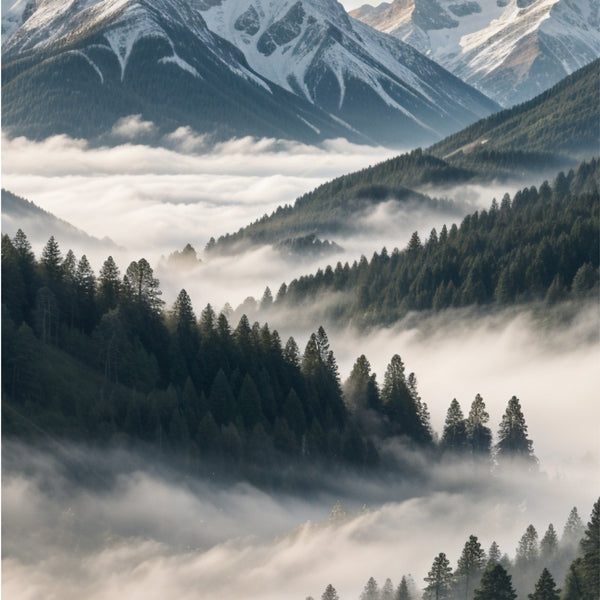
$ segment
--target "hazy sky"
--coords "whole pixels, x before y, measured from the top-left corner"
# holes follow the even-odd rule
[[[379,5],[382,0],[340,0],[341,3],[345,8],[348,12],[349,11],[365,4],[369,4],[375,6]],[[392,0],[387,0],[390,2]]]

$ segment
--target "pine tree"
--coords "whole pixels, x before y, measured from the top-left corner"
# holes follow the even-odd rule
[[[127,288],[130,295],[134,301],[149,308],[153,312],[159,312],[164,304],[160,297],[163,294],[159,287],[160,283],[154,276],[153,271],[146,259],[142,258],[138,261],[132,261],[128,267],[124,278],[123,285]]]
[[[424,579],[428,585],[425,589],[424,599],[429,600],[442,600],[450,597],[453,577],[449,561],[444,553],[440,553],[434,560],[432,567]]]
[[[493,541],[490,547],[488,554],[488,564],[490,563],[499,564],[502,556],[500,549],[497,543]]]
[[[492,435],[490,428],[485,425],[489,420],[489,415],[486,411],[485,404],[480,394],[477,394],[471,406],[469,414],[466,423],[466,427],[469,445],[472,451],[475,456],[488,457],[491,451]]]
[[[443,433],[441,441],[441,446],[444,450],[452,452],[462,452],[468,449],[468,442],[466,424],[462,410],[457,400],[453,399],[447,412]]]
[[[538,538],[537,532],[534,526],[530,524],[521,538],[518,546],[516,550],[515,566],[520,569],[525,569],[535,565],[539,557]]]
[[[475,591],[474,596],[474,600],[516,600],[517,596],[512,586],[512,579],[503,566],[499,564],[495,564],[491,563],[485,571],[483,575],[479,586]]]
[[[326,587],[326,588],[324,592],[321,597],[321,600],[340,600],[337,592],[334,587],[330,584]]]
[[[547,565],[548,561],[552,560],[556,553],[558,548],[558,538],[554,528],[553,524],[549,524],[548,528],[545,533],[540,543],[540,556],[543,563]]]
[[[562,544],[571,546],[579,544],[584,532],[584,526],[576,507],[573,507],[564,526],[561,542]]]
[[[61,266],[62,258],[59,246],[54,237],[52,235],[42,251],[41,261],[40,262],[44,279],[47,285],[51,288],[53,292],[56,292],[56,288],[62,278],[62,273]]]
[[[414,600],[411,594],[406,576],[403,576],[399,585],[396,592],[395,600]]]
[[[464,599],[468,600],[484,569],[486,561],[485,553],[476,536],[471,535],[465,545],[457,564],[457,568],[455,572],[455,578],[462,584],[461,586],[464,591]]]
[[[380,596],[380,600],[395,600],[394,587],[392,582],[388,577],[381,589]]]
[[[373,577],[370,577],[363,590],[360,597],[360,600],[379,600],[379,589],[378,585],[376,581]]]
[[[121,281],[120,272],[112,256],[109,256],[103,264],[99,274],[97,298],[98,306],[101,314],[115,308],[118,304]]]
[[[528,595],[528,600],[560,600],[559,590],[556,588],[556,584],[552,576],[548,570],[545,567],[538,581],[535,586],[534,592]]]
[[[526,462],[531,466],[537,465],[537,460],[533,454],[532,441],[527,438],[527,428],[520,404],[519,399],[513,396],[509,401],[501,423],[498,435],[499,440],[496,446],[497,456],[500,462],[511,461],[515,459],[519,459]]]
[[[583,586],[586,596],[586,600],[597,600],[600,596],[600,498],[594,504],[590,519],[585,530],[584,535],[580,543],[580,547],[583,554],[581,566],[581,572],[583,580]]]

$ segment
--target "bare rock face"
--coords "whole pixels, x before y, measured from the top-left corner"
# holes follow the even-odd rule
[[[600,57],[600,4],[595,0],[500,0],[495,2],[444,0],[396,0],[376,6],[366,5],[350,13],[354,17],[407,42],[464,80],[505,106],[525,101],[547,89],[572,72]]]

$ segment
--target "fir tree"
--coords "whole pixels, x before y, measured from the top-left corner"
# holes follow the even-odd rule
[[[381,589],[380,596],[380,600],[395,600],[394,588],[392,581],[388,578],[385,582]]]
[[[321,600],[340,600],[337,592],[334,587],[330,584],[326,587],[326,588],[324,592],[321,597]]]
[[[571,510],[564,527],[562,536],[561,543],[569,545],[575,545],[579,543],[584,531],[584,525],[575,506]]]
[[[538,538],[537,532],[534,526],[530,524],[521,538],[516,551],[515,564],[517,568],[524,569],[535,565],[539,557]]]
[[[477,394],[471,406],[469,414],[466,423],[466,427],[469,445],[474,455],[484,457],[489,456],[491,451],[492,435],[490,428],[485,425],[489,420],[489,415],[486,411],[485,404],[480,394]]]
[[[486,562],[485,552],[481,546],[476,536],[471,535],[465,545],[457,564],[457,568],[455,572],[455,578],[462,584],[461,587],[464,591],[463,597],[467,600],[471,597],[472,592],[482,573]]]
[[[499,547],[497,543],[493,541],[490,547],[488,554],[488,563],[499,564],[502,556],[502,555]]]
[[[363,590],[360,597],[360,600],[379,600],[379,589],[378,585],[376,581],[373,577],[370,577]]]
[[[583,588],[587,599],[596,600],[600,597],[600,498],[594,504],[590,519],[585,530],[580,546],[583,555],[581,565],[581,571],[583,582]]]
[[[475,591],[474,596],[474,600],[515,600],[517,596],[512,586],[512,578],[500,564],[490,564],[483,574],[479,587]]]
[[[406,576],[403,576],[399,585],[396,592],[395,600],[414,600],[411,594]]]
[[[496,446],[497,456],[500,462],[505,462],[515,459],[519,459],[525,461],[531,466],[537,465],[537,460],[533,454],[532,441],[527,438],[527,428],[520,404],[519,399],[513,396],[509,401],[499,429],[498,436],[499,440]]]
[[[466,424],[462,410],[457,400],[453,399],[447,412],[441,443],[442,449],[452,452],[464,452],[468,447],[468,442]]]
[[[553,524],[549,524],[548,528],[545,533],[540,543],[540,556],[543,563],[546,564],[551,560],[552,560],[556,553],[558,548],[558,538],[554,528]]]
[[[528,595],[528,600],[560,600],[560,590],[556,589],[556,584],[552,576],[548,570],[545,567],[540,577],[535,586],[534,592]]]
[[[428,574],[424,579],[427,584],[425,590],[424,599],[429,600],[442,600],[450,597],[453,577],[449,561],[444,553],[440,553],[435,559]]]

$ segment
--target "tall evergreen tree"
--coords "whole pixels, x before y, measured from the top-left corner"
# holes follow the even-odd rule
[[[485,566],[486,560],[485,552],[475,535],[471,535],[465,545],[457,564],[457,568],[455,572],[455,578],[458,580],[459,586],[462,590],[462,596],[467,600],[471,598],[472,591],[478,583]]]
[[[120,272],[112,256],[109,256],[104,262],[100,271],[98,281],[97,302],[100,313],[102,314],[117,307],[119,299],[119,295],[121,284],[121,279]]]
[[[490,547],[488,554],[488,563],[492,563],[496,564],[500,563],[502,555],[499,547],[497,543],[493,541]]]
[[[373,577],[370,577],[365,586],[361,594],[360,600],[379,600],[380,593],[378,585],[376,581]]]
[[[447,412],[443,433],[441,440],[441,446],[444,450],[452,452],[465,452],[468,448],[468,443],[466,423],[462,410],[457,400],[453,399]]]
[[[535,586],[534,592],[528,595],[528,600],[560,600],[560,590],[556,589],[556,584],[552,576],[548,570],[545,567],[540,577]]]
[[[42,270],[42,275],[47,286],[55,293],[62,278],[62,272],[61,268],[62,256],[57,242],[53,236],[51,236],[43,249],[40,263]]]
[[[515,565],[517,568],[522,569],[530,568],[536,564],[539,557],[538,536],[537,532],[534,526],[530,524],[521,538],[518,546],[516,550]]]
[[[381,589],[380,596],[380,600],[395,600],[394,588],[392,582],[388,577],[384,583]]]
[[[581,571],[586,599],[593,600],[600,598],[600,497],[594,504],[591,515],[580,544],[581,551],[583,555],[581,565]]]
[[[337,592],[334,587],[330,584],[326,587],[326,588],[324,592],[321,597],[321,600],[340,600]]]
[[[517,596],[512,584],[512,579],[503,566],[499,564],[495,564],[491,563],[485,571],[483,575],[479,586],[475,591],[474,596],[474,600],[516,600]]]
[[[443,600],[450,597],[453,579],[452,572],[449,561],[444,553],[440,553],[434,560],[431,568],[427,575],[424,579],[427,584],[424,595],[424,600]]]
[[[577,507],[573,507],[570,512],[564,527],[561,539],[561,544],[572,545],[577,545],[582,537],[584,532],[584,525],[578,513]]]
[[[548,528],[545,533],[540,543],[540,557],[543,564],[548,564],[549,561],[553,559],[556,554],[558,547],[558,538],[554,528],[553,524],[549,524]]]
[[[396,595],[394,600],[414,600],[411,594],[406,576],[403,576],[399,585],[396,591]]]
[[[525,461],[531,466],[537,465],[537,460],[533,453],[533,442],[527,438],[527,426],[521,408],[519,399],[514,395],[509,401],[498,432],[498,442],[496,446],[497,456],[500,462],[510,461],[514,459],[519,459]]]
[[[138,261],[132,261],[128,267],[124,279],[123,284],[127,289],[132,299],[139,304],[147,307],[153,312],[159,312],[164,304],[160,297],[162,293],[159,280],[154,277],[153,270],[146,259],[142,258]]]
[[[471,450],[475,456],[488,457],[491,451],[492,435],[490,428],[485,425],[489,420],[489,415],[486,410],[485,404],[480,394],[477,394],[471,406],[469,414],[466,423],[466,427],[469,445]]]

